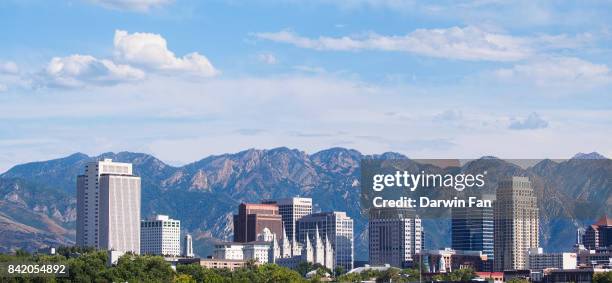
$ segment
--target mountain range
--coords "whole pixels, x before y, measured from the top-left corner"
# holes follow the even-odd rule
[[[342,148],[332,148],[311,154],[295,149],[282,147],[266,150],[250,149],[236,153],[211,156],[180,167],[169,165],[148,154],[128,152],[106,153],[93,157],[80,153],[58,159],[17,165],[0,175],[0,252],[6,252],[20,248],[31,250],[52,246],[74,244],[76,212],[76,176],[81,174],[86,162],[106,158],[134,164],[134,173],[142,178],[142,217],[165,213],[181,221],[182,231],[193,234],[196,253],[204,257],[211,252],[212,243],[221,240],[232,240],[232,216],[240,202],[257,202],[263,199],[299,196],[313,197],[314,211],[344,210],[354,219],[356,259],[367,260],[367,222],[360,204],[360,163],[363,158],[408,159],[403,155],[391,152],[378,155],[365,155],[355,150]],[[612,161],[596,153],[578,155],[568,160],[543,160],[527,168],[494,157],[485,157],[458,166],[467,171],[488,168],[514,175],[530,176],[539,202],[540,216],[541,245],[548,251],[569,250],[574,242],[576,228],[589,224],[603,214],[608,213],[612,204]],[[432,220],[425,220],[426,248],[442,248],[450,245],[450,221]]]

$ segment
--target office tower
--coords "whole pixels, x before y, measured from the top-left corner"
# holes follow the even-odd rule
[[[176,256],[180,256],[180,221],[178,220],[171,219],[166,215],[158,215],[150,219],[141,221],[141,248],[140,250],[141,254]]]
[[[531,185],[531,183],[527,177],[513,177],[499,181],[494,208],[494,268],[498,271],[526,269],[528,261],[528,249],[539,247],[538,226],[539,222],[537,200]]]
[[[184,237],[184,243],[182,255],[185,257],[194,257],[193,246],[192,237],[190,234],[186,234]]]
[[[486,254],[491,268],[494,257],[494,211],[493,207],[458,207],[451,210],[451,243],[452,249],[462,251],[482,251],[483,254]],[[480,199],[494,200],[494,196],[489,196],[485,195]]]
[[[138,254],[140,250],[140,237],[141,179],[132,173],[132,164],[114,162],[110,159],[105,159],[101,161],[90,162],[85,165],[84,174],[77,177],[77,245],[83,247],[91,247],[122,252],[131,251]]]
[[[278,206],[275,204],[260,204],[242,203],[239,207],[239,211],[237,215],[234,215],[234,242],[240,242],[242,243],[255,241],[257,239],[257,235],[262,233],[265,228],[268,228],[273,234],[277,235],[277,238],[282,238],[282,218],[279,212]]]
[[[594,224],[587,227],[582,238],[582,241],[585,247],[590,250],[595,250],[601,248],[612,246],[612,219],[607,217],[607,215],[604,215]]]
[[[415,254],[420,253],[423,248],[422,228],[421,219],[416,215],[414,210],[405,208],[371,208],[369,214],[369,221],[368,225],[369,235],[369,263],[372,265],[383,265],[388,264],[392,266],[401,268],[408,267],[415,258]]]
[[[276,204],[282,217],[283,224],[285,231],[286,235],[290,242],[295,242],[297,233],[296,231],[297,225],[296,226],[297,221],[303,217],[312,213],[312,198],[292,197],[294,198],[289,198],[274,200],[266,200],[261,203],[268,204]]]
[[[317,245],[317,239],[321,240],[321,245],[325,246],[328,241],[334,254],[334,267],[341,266],[345,270],[349,270],[353,268],[354,251],[353,234],[353,220],[347,216],[345,212],[325,212],[308,215],[303,217],[298,222],[298,233],[297,237],[299,242],[305,246],[310,242],[313,246]]]

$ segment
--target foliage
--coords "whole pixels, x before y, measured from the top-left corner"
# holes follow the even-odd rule
[[[612,282],[612,271],[607,271],[609,272],[598,272],[593,275],[593,282],[596,283],[607,283]]]
[[[131,254],[126,254],[119,259],[116,265],[111,267],[107,267],[107,253],[103,251],[96,251],[92,249],[71,248],[60,248],[56,255],[33,255],[21,252],[11,255],[0,254],[0,262],[23,261],[35,263],[47,263],[51,262],[68,265],[69,277],[40,277],[36,278],[28,277],[2,278],[1,282],[176,282],[184,283],[205,282],[209,283],[258,282],[266,283],[279,282],[306,282],[298,272],[273,264],[258,265],[252,262],[245,267],[232,271],[225,269],[207,269],[198,264],[178,265],[176,272],[161,256],[143,256]]]

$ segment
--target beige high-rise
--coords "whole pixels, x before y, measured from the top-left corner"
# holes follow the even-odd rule
[[[511,270],[518,270],[527,268],[528,258],[528,249],[539,247],[539,216],[536,196],[532,188],[529,178],[525,177],[512,177],[499,181],[494,208],[494,267],[496,271]]]
[[[140,234],[141,182],[140,177],[134,176],[132,172],[132,164],[114,162],[110,159],[105,159],[101,161],[90,162],[85,165],[84,174],[77,177],[77,245],[83,247],[92,247],[101,249],[140,253]]]

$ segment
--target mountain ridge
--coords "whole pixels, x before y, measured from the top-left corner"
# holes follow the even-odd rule
[[[39,246],[56,242],[71,243],[74,233],[76,176],[81,173],[86,161],[104,158],[111,158],[116,161],[133,163],[135,174],[141,176],[143,189],[142,198],[143,217],[154,214],[168,214],[181,220],[184,230],[194,234],[196,249],[201,255],[207,255],[212,241],[230,239],[232,234],[232,215],[240,202],[252,202],[268,198],[288,197],[298,195],[313,197],[314,211],[331,210],[345,210],[355,221],[356,250],[361,254],[367,250],[367,220],[361,215],[359,187],[355,187],[360,178],[360,161],[367,158],[408,159],[405,155],[392,152],[370,155],[365,155],[354,149],[332,148],[309,154],[301,150],[280,147],[271,149],[249,149],[237,152],[209,156],[182,166],[171,166],[149,154],[124,151],[115,153],[109,152],[91,157],[81,153],[76,153],[63,158],[17,165],[0,175],[0,180],[26,180],[24,190],[15,192],[7,185],[0,192],[0,199],[15,198],[23,202],[11,202],[24,210],[32,210],[45,204],[43,200],[27,198],[27,191],[52,190],[58,199],[55,207],[49,204],[30,218],[19,222],[12,216],[13,226],[21,224],[30,227],[27,222],[37,223],[51,220],[57,225],[39,226],[37,236],[46,240],[35,242],[36,237],[29,236],[23,243],[3,243],[0,239],[0,245],[12,249],[34,243]],[[574,232],[561,229],[561,225],[576,227],[584,222],[572,219],[569,223],[549,224],[552,220],[576,217],[569,211],[558,208],[565,206],[573,209],[581,204],[581,200],[589,202],[610,192],[594,192],[588,187],[565,192],[558,191],[554,186],[567,183],[566,179],[554,181],[560,169],[569,170],[582,161],[578,160],[544,168],[544,163],[526,170],[497,158],[483,157],[470,165],[464,165],[467,170],[476,170],[485,164],[494,164],[503,170],[532,176],[539,187],[538,195],[551,194],[552,200],[543,215],[544,246],[555,250],[567,244],[567,239],[550,245],[550,232],[569,237]],[[449,226],[443,223],[429,223],[441,233],[428,233],[428,246],[441,247],[449,244],[443,235],[449,235]],[[51,227],[63,227],[68,233],[59,233]],[[583,196],[574,201],[570,196]],[[6,210],[0,206],[0,216]],[[586,173],[597,168],[586,168]],[[192,217],[195,215],[205,215],[208,217]],[[599,162],[609,163],[609,158]],[[12,231],[6,227],[4,231]]]

